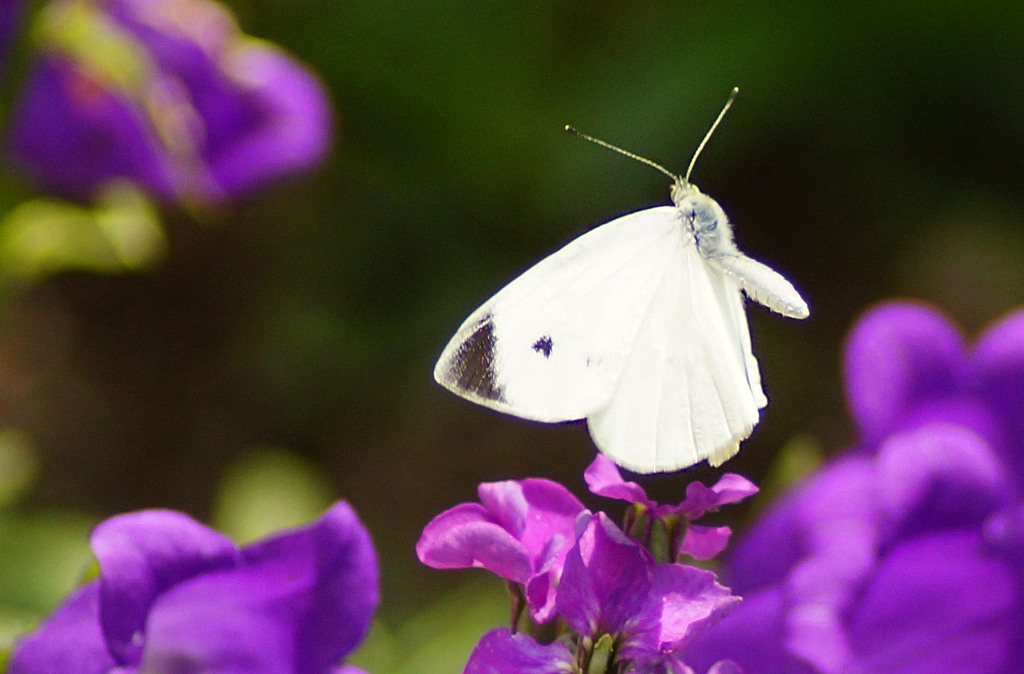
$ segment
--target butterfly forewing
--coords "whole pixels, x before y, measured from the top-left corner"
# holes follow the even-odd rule
[[[658,207],[627,215],[588,232],[534,266],[496,294],[468,318],[444,350],[433,372],[437,381],[459,395],[499,411],[534,420],[550,422],[580,419],[609,404],[639,328],[667,271],[679,264],[682,250],[690,245],[677,208]]]

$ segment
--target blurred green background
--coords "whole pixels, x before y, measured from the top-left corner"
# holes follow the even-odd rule
[[[731,214],[740,248],[788,276],[811,304],[811,319],[794,323],[751,305],[750,322],[770,404],[752,438],[725,468],[770,483],[782,449],[837,451],[855,439],[842,402],[840,353],[844,332],[868,305],[893,296],[919,297],[944,309],[972,334],[1024,298],[1024,9],[1019,2],[570,2],[241,0],[228,3],[247,32],[281,44],[319,72],[333,99],[339,136],[323,168],[229,207],[197,215],[162,209],[167,241],[162,261],[130,274],[64,273],[7,288],[0,323],[0,412],[6,500],[17,535],[0,537],[0,588],[14,626],[48,610],[61,596],[55,588],[20,596],[16,572],[44,574],[66,592],[89,559],[84,537],[91,523],[117,512],[151,506],[180,508],[246,539],[315,514],[333,497],[348,498],[372,531],[382,561],[384,597],[370,657],[379,671],[457,671],[479,631],[505,617],[500,599],[484,605],[474,587],[447,594],[472,575],[419,567],[412,549],[422,526],[440,510],[473,498],[479,481],[542,476],[562,481],[582,496],[582,471],[594,453],[584,425],[545,427],[499,415],[457,399],[432,383],[433,359],[466,315],[518,272],[590,227],[630,211],[668,202],[666,177],[567,135],[566,122],[681,172],[733,85],[741,87],[736,104],[697,165],[692,179]],[[712,480],[718,471],[703,468],[645,480],[664,500],[678,499],[687,480]],[[31,187],[8,172],[0,196],[5,213],[32,195]],[[383,645],[400,638],[423,647],[416,665],[397,665]],[[442,625],[453,634],[443,649],[421,630]],[[77,552],[57,565],[46,546]],[[500,596],[499,581],[483,582],[489,597]],[[721,518],[742,525],[739,506]]]

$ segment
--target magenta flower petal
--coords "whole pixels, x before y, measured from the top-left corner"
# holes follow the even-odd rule
[[[674,554],[686,554],[698,559],[710,559],[722,551],[727,544],[731,531],[726,527],[706,527],[686,523],[704,516],[707,512],[744,499],[756,493],[758,489],[752,482],[736,474],[724,474],[713,487],[708,487],[699,482],[693,482],[687,485],[685,499],[679,505],[660,505],[648,499],[646,493],[639,484],[623,480],[619,468],[609,459],[599,454],[585,472],[584,477],[593,494],[641,505],[648,509],[652,518],[673,518],[681,516],[686,518],[685,534]],[[669,526],[676,526],[675,521]]]
[[[983,526],[983,533],[989,549],[1007,558],[1015,561],[1024,569],[1024,500],[993,513],[985,522]]]
[[[546,622],[554,617],[556,592],[564,563],[571,539],[559,537],[553,537],[550,544],[535,561],[534,571],[526,582],[524,594],[534,621],[540,623]]]
[[[118,664],[109,653],[100,627],[99,614],[99,583],[94,581],[77,590],[34,632],[18,641],[7,668],[8,674],[106,674],[115,668]]]
[[[575,522],[584,509],[581,503],[561,485],[543,478],[480,484],[478,491],[482,504],[462,504],[439,515],[426,526],[416,547],[418,557],[423,563],[438,568],[485,568],[505,579],[525,585],[525,595],[534,621],[545,622],[552,617],[556,586],[568,551],[574,542]]]
[[[8,148],[17,163],[48,189],[82,199],[113,178],[128,178],[158,196],[169,197],[174,194],[173,171],[148,120],[126,97],[111,90],[68,58],[52,53],[43,53],[39,58],[11,115]]]
[[[906,414],[899,429],[890,434],[934,424],[956,425],[974,432],[995,449],[1005,444],[1005,432],[1003,421],[978,397],[965,391],[956,396],[923,403]],[[887,439],[883,437],[879,444]]]
[[[706,570],[679,564],[659,564],[652,570],[650,596],[659,611],[658,630],[647,634],[638,634],[631,643],[627,642],[623,649],[624,655],[631,648],[640,650],[641,643],[644,650],[676,651],[689,642],[698,634],[715,624],[731,611],[741,601],[740,597],[732,595],[728,589],[718,584],[714,573]]]
[[[629,622],[637,619],[656,620],[655,616],[646,615],[650,583],[650,572],[655,564],[648,551],[620,531],[604,513],[597,513],[586,522],[576,544],[567,556],[556,601],[559,614],[580,634],[598,637],[602,633],[618,633]]]
[[[207,156],[211,177],[222,194],[229,195],[245,192],[283,175],[298,172],[316,164],[323,158],[330,146],[332,133],[332,113],[322,85],[310,72],[281,50],[265,46],[247,46],[234,55],[231,65],[232,73],[255,92],[250,102],[253,120],[244,133],[225,134],[224,142]]]
[[[689,525],[680,547],[680,552],[688,555],[696,559],[706,560],[714,558],[726,548],[732,533],[730,528],[726,526],[718,527],[707,527],[699,525]]]
[[[238,568],[208,573],[178,585],[158,598],[148,618],[146,647],[142,665],[143,671],[201,671],[213,674],[323,674],[346,655],[365,637],[378,598],[376,565],[369,539],[348,504],[340,503],[310,525],[245,548],[245,563]]]
[[[516,482],[483,483],[479,487],[478,492],[481,502],[497,520],[522,542],[533,559],[540,557],[551,546],[552,537],[562,538],[566,550],[572,543],[576,518],[585,508],[563,485],[548,480],[532,478]]]
[[[985,382],[994,387],[987,391],[996,404],[1006,403],[1020,404],[1024,394],[1024,309],[1019,309],[1001,319],[984,333],[975,345],[973,359]]]
[[[725,615],[740,600],[718,584],[712,572],[678,564],[656,564],[648,551],[617,529],[604,513],[599,513],[584,523],[577,543],[567,557],[556,601],[559,614],[581,635],[594,640],[608,633],[620,644],[617,653],[620,662],[648,664],[661,661],[664,667],[674,658],[672,654],[695,635]]]
[[[810,663],[814,672],[846,672],[847,663],[850,658],[850,651],[842,618],[831,606],[816,607],[808,605],[791,608],[785,620],[790,633],[785,641],[786,648],[796,660]]]
[[[425,528],[416,546],[417,555],[422,563],[437,569],[470,568],[485,568],[505,579],[525,584],[531,572],[531,561],[523,544],[503,527],[492,520],[489,512],[482,505],[467,503],[455,507],[435,517]]]
[[[300,671],[294,665],[301,657],[294,638],[302,613],[294,604],[293,594],[308,592],[310,587],[291,577],[288,565],[265,562],[234,572],[208,574],[178,586],[160,598],[153,608],[147,630],[147,645],[141,663],[141,671],[168,672],[202,672],[212,674],[286,674]]]
[[[521,634],[512,634],[507,628],[499,628],[486,633],[474,650],[464,670],[464,674],[568,674],[573,671],[572,654],[564,644],[556,642],[546,645],[540,645],[528,636]]]
[[[848,401],[863,438],[870,443],[876,442],[893,430],[904,416],[916,406],[952,394],[961,379],[965,350],[961,336],[946,318],[931,308],[911,303],[890,303],[869,311],[858,321],[848,339],[845,354],[845,376]]]
[[[644,489],[637,483],[624,480],[617,465],[605,456],[599,454],[585,471],[584,478],[591,492],[597,495],[642,505],[654,511],[655,516],[667,514],[677,514],[685,516],[692,520],[700,518],[709,511],[724,505],[740,501],[756,493],[758,489],[752,482],[736,474],[724,474],[713,487],[707,487],[698,481],[687,484],[685,500],[677,505],[660,505],[649,499]]]
[[[112,654],[123,663],[137,663],[142,647],[146,617],[155,598],[169,588],[191,577],[214,570],[230,568],[238,562],[237,550],[230,540],[181,513],[161,510],[148,510],[114,517],[100,524],[92,534],[91,543],[101,569],[101,622]]]
[[[875,568],[877,545],[876,527],[853,519],[815,532],[815,551],[792,569],[786,584],[786,591],[790,604],[785,620],[785,643],[788,650],[799,659],[811,663],[824,672],[841,672],[850,658],[844,617],[858,597],[861,588]]]
[[[190,125],[184,124],[185,146],[191,154],[183,167],[183,192],[214,201],[245,194],[272,180],[309,168],[322,160],[330,146],[333,131],[332,114],[322,83],[306,68],[276,46],[251,39],[239,32],[233,18],[222,5],[205,2],[183,2],[179,0],[107,0],[105,9],[150,53],[164,79],[176,85],[183,97],[173,105],[192,111]],[[172,108],[161,111],[173,115]]]
[[[973,359],[980,390],[987,405],[998,413],[1005,425],[1006,435],[1006,449],[1003,453],[1003,459],[1014,471],[1019,480],[1024,480],[1024,423],[1024,309],[1012,313],[998,322],[983,335],[975,346]]]
[[[598,453],[595,459],[584,472],[584,478],[591,492],[600,496],[644,505],[652,508],[656,506],[655,502],[649,500],[644,489],[637,483],[623,479],[617,465],[603,454]]]
[[[296,628],[300,671],[321,672],[347,655],[364,639],[379,599],[379,584],[376,555],[369,535],[350,506],[340,501],[313,523],[247,547],[242,551],[246,565],[275,565],[288,571],[292,606],[302,611],[301,622]]]
[[[758,492],[758,487],[742,476],[735,474],[728,473],[721,476],[714,486],[708,487],[699,482],[693,482],[687,485],[686,492],[686,498],[673,511],[688,516],[691,520],[698,519],[709,511],[717,509],[721,506],[737,502],[752,496]]]
[[[853,454],[841,458],[825,467],[778,502],[743,539],[734,546],[729,562],[729,581],[734,591],[742,596],[774,583],[783,582],[793,566],[816,549],[819,543],[816,533],[842,529],[849,522],[869,522],[877,519],[875,491],[876,487],[874,462],[866,456]]]
[[[742,601],[730,614],[711,629],[698,634],[686,648],[686,660],[698,672],[711,667],[721,658],[727,656],[746,671],[760,673],[814,674],[815,670],[808,665],[796,662],[785,648],[784,618],[787,607],[782,587],[775,586],[766,590],[744,596]]]
[[[672,653],[661,654],[636,657],[629,662],[622,671],[625,674],[695,674],[693,670],[681,659]],[[726,672],[727,674],[732,670],[711,669],[708,674]]]
[[[852,616],[850,623],[850,640],[857,662],[850,670],[888,674],[985,674],[1007,671],[1010,637],[1021,629],[1014,619],[1013,606],[1021,600],[1019,588],[1003,562],[984,554],[978,533],[964,530],[946,532],[901,543],[881,565]]]
[[[92,20],[73,23],[73,29],[53,21],[44,43],[45,52],[12,118],[10,148],[16,159],[48,188],[83,199],[114,178],[129,179],[162,199],[217,201],[247,193],[269,182],[314,166],[326,156],[333,132],[332,113],[324,88],[311,72],[279,48],[243,35],[225,5],[207,0],[84,0],[81,8]],[[142,55],[129,77],[120,71],[96,76],[94,64],[84,63],[80,53],[66,51],[67,36],[61,31],[74,32],[72,39],[81,44],[90,39],[102,49],[107,41]]]
[[[101,524],[93,534],[93,546],[100,562],[100,579],[73,594],[56,613],[37,630],[17,643],[11,661],[16,674],[101,674],[144,672],[202,672],[210,674],[326,674],[339,671],[340,661],[364,638],[378,599],[376,558],[368,535],[348,505],[340,502],[311,524],[249,546],[239,553],[226,539],[178,512],[146,511],[115,517]]]
[[[990,512],[1011,500],[1012,490],[1003,467],[985,440],[972,431],[959,426],[938,422],[892,435],[878,448],[877,463],[879,507],[885,518],[888,537],[905,536],[932,529],[944,529],[980,524]]]

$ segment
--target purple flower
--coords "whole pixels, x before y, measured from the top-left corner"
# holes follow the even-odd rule
[[[180,513],[160,510],[142,511],[113,517],[97,527],[91,541],[100,566],[100,577],[76,591],[37,630],[17,642],[7,671],[11,674],[86,674],[150,672],[158,673],[348,674],[357,671],[337,664],[363,640],[378,600],[376,559],[370,538],[350,507],[342,501],[310,525],[237,549],[228,539]]]
[[[311,166],[322,160],[331,140],[331,112],[322,88],[314,76],[280,49],[242,34],[227,9],[212,0],[54,0],[40,18],[41,32],[47,38],[11,120],[9,147],[14,156],[28,172],[52,190],[84,199],[113,178],[126,178],[165,200],[216,201],[246,193],[268,182]]]
[[[933,309],[907,303],[892,303],[869,312],[852,331],[846,350],[846,374],[849,402],[862,437],[860,445],[832,462],[780,500],[733,550],[726,573],[734,589],[746,599],[735,612],[693,643],[686,653],[691,663],[706,663],[727,657],[758,672],[871,672],[875,674],[924,674],[941,672],[1010,674],[1024,670],[1024,557],[1024,480],[1020,471],[1024,454],[1024,406],[1024,310],[997,323],[969,350],[954,327]]]
[[[716,582],[713,572],[673,563],[658,564],[644,547],[621,532],[603,513],[581,517],[579,538],[567,556],[556,599],[558,612],[579,637],[573,647],[560,640],[543,646],[528,636],[501,629],[487,633],[475,650],[465,670],[466,674],[503,674],[507,673],[554,674],[571,672],[580,654],[590,664],[597,658],[609,658],[608,671],[663,673],[690,671],[679,657],[683,646],[734,607],[740,600]]]
[[[638,509],[634,517],[640,525],[649,529],[652,522],[660,520],[672,539],[679,539],[676,534],[680,524],[684,527],[682,539],[670,543],[670,555],[675,562],[680,554],[686,554],[698,559],[711,559],[727,546],[731,530],[728,526],[712,527],[690,524],[695,520],[723,505],[737,502],[757,493],[758,489],[753,483],[739,475],[728,473],[723,475],[715,485],[709,488],[699,482],[692,482],[687,486],[685,499],[677,505],[660,505],[649,499],[644,489],[637,483],[624,480],[617,466],[605,456],[599,454],[586,470],[584,476],[590,490],[597,495],[633,503]]]
[[[155,195],[168,199],[174,198],[177,189],[173,165],[168,162],[156,132],[130,99],[105,85],[67,56],[59,53],[48,53],[40,55],[25,85],[20,102],[11,122],[11,150],[25,167],[51,190],[84,198],[116,178],[128,178]]]
[[[416,548],[420,561],[434,568],[444,569],[477,567],[487,569],[505,579],[523,586],[526,600],[535,621],[544,622],[552,617],[556,588],[567,553],[575,541],[575,521],[584,510],[581,503],[561,485],[544,479],[528,479],[521,481],[510,481],[481,484],[478,489],[480,503],[463,503],[437,516],[425,528]]]
[[[545,645],[540,644],[526,634],[513,634],[508,628],[497,628],[485,634],[474,650],[464,670],[464,674],[573,674],[574,654],[565,643],[558,641]]]

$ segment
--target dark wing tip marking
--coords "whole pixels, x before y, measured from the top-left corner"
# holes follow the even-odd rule
[[[546,358],[550,358],[553,346],[552,338],[548,335],[544,335],[536,340],[536,342],[532,345],[532,349],[536,352],[541,353]]]
[[[451,372],[456,386],[461,390],[473,393],[489,400],[504,401],[504,390],[498,382],[494,366],[496,341],[491,314],[487,314],[481,320],[478,328],[458,348],[452,360]]]

